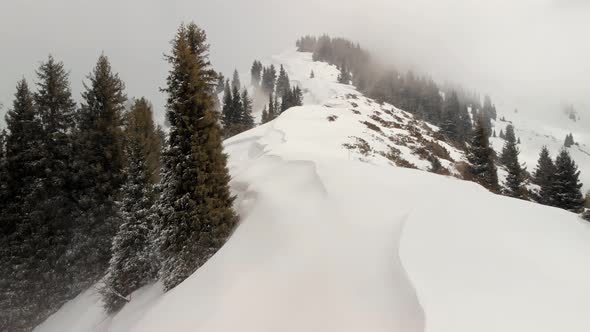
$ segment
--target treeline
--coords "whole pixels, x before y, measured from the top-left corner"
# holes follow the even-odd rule
[[[107,312],[115,312],[130,300],[130,293],[159,278],[167,290],[175,287],[209,259],[225,242],[238,222],[228,184],[230,179],[222,149],[221,132],[216,105],[215,89],[218,76],[210,67],[205,32],[192,23],[180,27],[171,43],[172,49],[166,60],[171,66],[164,90],[167,94],[166,117],[170,126],[168,135],[153,122],[151,104],[144,98],[134,100],[129,108],[124,84],[111,66],[107,56],[101,55],[84,85],[81,104],[77,105],[72,97],[68,74],[63,64],[51,56],[37,68],[36,90],[24,80],[18,82],[13,104],[6,116],[7,129],[0,137],[0,331],[30,331],[67,301],[102,279],[101,292]]]
[[[473,92],[468,92],[459,86],[449,86],[441,87],[429,77],[416,75],[413,71],[402,73],[391,66],[385,66],[374,61],[366,50],[362,49],[360,45],[341,38],[332,38],[325,35],[318,38],[311,36],[303,37],[296,42],[297,49],[302,52],[312,52],[314,61],[323,61],[336,66],[340,69],[339,82],[346,84],[350,83],[367,96],[380,102],[387,102],[415,115],[420,118],[440,127],[448,139],[464,147],[470,138],[476,122],[481,118],[483,126],[487,129],[491,129],[491,120],[497,117],[496,110],[489,96],[485,96],[483,106],[479,100],[479,96]]]
[[[506,141],[499,157],[490,145],[490,137],[497,137],[491,120],[497,120],[497,110],[490,97],[485,95],[482,102],[479,94],[457,85],[447,84],[441,87],[429,77],[416,75],[410,71],[404,74],[391,67],[387,67],[372,60],[368,52],[362,49],[360,45],[341,38],[332,38],[325,35],[318,38],[311,36],[302,37],[296,43],[299,52],[311,52],[314,61],[322,61],[336,66],[341,71],[337,81],[343,84],[352,84],[360,91],[379,102],[387,102],[439,127],[441,133],[446,140],[465,150],[469,164],[462,172],[464,178],[477,182],[494,192],[521,199],[529,199],[575,212],[582,212],[584,201],[580,190],[579,173],[577,167],[565,149],[561,151],[553,166],[547,166],[551,160],[540,161],[534,176],[529,174],[519,160],[519,149],[520,139],[516,137],[513,125],[507,125],[506,132],[500,131],[500,137]],[[500,185],[497,170],[498,165],[506,170],[507,176],[504,182]],[[575,144],[571,134],[566,137],[565,148]],[[536,184],[541,188],[539,192],[527,189],[529,182]],[[434,162],[431,168],[436,169],[441,166]],[[540,167],[549,171],[539,173]]]

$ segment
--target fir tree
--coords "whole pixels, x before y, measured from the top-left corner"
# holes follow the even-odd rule
[[[251,84],[255,87],[259,87],[261,82],[262,76],[262,64],[258,61],[254,61],[254,62],[251,68]]]
[[[550,156],[548,149],[544,146],[541,151],[539,157],[538,161],[537,166],[533,174],[533,182],[540,187],[539,191],[536,194],[536,199],[539,203],[547,205],[552,205],[552,194],[553,176],[555,172],[555,166]]]
[[[235,89],[240,90],[241,88],[241,83],[238,72],[239,71],[235,70],[234,71],[231,84],[232,89]]]
[[[316,78],[315,77],[315,75],[313,70],[312,69],[310,75],[310,79]]]
[[[161,218],[159,246],[162,260],[160,274],[166,289],[171,289],[180,283],[208,260],[225,242],[231,233],[237,222],[237,217],[232,208],[233,199],[230,195],[228,183],[230,179],[226,164],[226,157],[223,153],[220,131],[216,116],[212,109],[213,101],[208,90],[215,78],[215,73],[210,68],[205,32],[192,23],[180,27],[172,43],[172,53],[166,57],[172,67],[167,78],[167,116],[170,122],[169,146],[163,154],[164,170],[161,195],[158,204]]]
[[[523,186],[524,178],[524,171],[519,162],[518,157],[520,152],[516,146],[514,128],[511,124],[506,127],[506,141],[501,154],[500,161],[505,167],[508,173],[505,183],[506,190],[506,194],[511,197],[520,198],[524,197],[524,190]]]
[[[134,101],[130,111],[126,114],[125,119],[126,124],[125,129],[125,136],[135,138],[140,146],[143,158],[145,162],[149,181],[153,186],[159,182],[161,165],[160,161],[162,146],[162,138],[153,120],[153,108],[150,102],[146,98],[141,98]]]
[[[269,96],[268,113],[267,122],[271,121],[276,118],[277,115],[278,117],[276,106],[275,99],[272,94]]]
[[[574,139],[572,134],[571,133],[567,135],[566,136],[564,144],[565,147],[568,148],[574,145],[575,144]]]
[[[460,139],[459,130],[460,115],[459,115],[461,106],[459,102],[458,96],[456,92],[452,92],[445,100],[443,106],[443,110],[441,118],[441,127],[442,131],[445,135],[451,139],[456,140]]]
[[[479,119],[476,124],[470,146],[467,148],[467,158],[471,165],[470,171],[475,180],[487,188],[495,192],[497,191],[499,186],[498,183],[497,170],[494,161],[494,151],[489,145],[489,135],[483,123],[483,120]]]
[[[105,309],[110,313],[117,311],[128,301],[131,293],[148,283],[156,276],[153,263],[154,258],[150,250],[150,237],[152,225],[149,220],[154,199],[154,193],[150,179],[150,173],[145,157],[145,153],[141,135],[137,135],[137,132],[128,132],[127,139],[127,158],[128,162],[124,172],[126,176],[126,180],[122,188],[122,198],[120,206],[121,222],[116,235],[113,239],[112,246],[112,254],[102,292]],[[149,130],[143,134],[150,135]]]
[[[351,78],[352,80],[351,74],[346,65],[347,64],[342,64],[342,66],[340,68],[340,73],[338,77],[338,82],[342,84],[350,84]]]
[[[242,91],[241,99],[242,111],[240,117],[240,123],[242,127],[241,131],[245,131],[250,129],[254,127],[254,119],[252,115],[252,101],[249,96],[247,90]]]
[[[268,68],[264,68],[263,71],[262,82],[261,84],[262,90],[266,95],[274,93],[276,78],[276,70],[273,64]]]
[[[560,152],[555,161],[555,172],[551,188],[552,197],[551,201],[554,206],[574,212],[582,212],[584,205],[584,199],[581,191],[582,185],[579,180],[580,171],[578,171],[578,167],[574,161],[571,158],[568,152],[565,149]]]
[[[215,90],[216,94],[219,94],[224,91],[225,85],[225,79],[223,74],[222,73],[218,73],[217,75],[217,79],[216,88]]]
[[[262,112],[261,119],[261,124],[264,124],[270,121],[269,118],[269,114],[267,110],[267,106],[265,105]]]
[[[276,93],[277,97],[282,99],[291,91],[290,82],[288,75],[285,70],[283,66],[281,64],[279,74],[276,84]]]
[[[78,120],[75,146],[76,150],[77,191],[78,205],[81,211],[76,221],[76,235],[73,253],[80,268],[76,276],[80,283],[89,285],[95,282],[101,277],[108,266],[111,255],[111,243],[121,220],[117,210],[116,202],[123,179],[122,171],[124,166],[124,142],[122,126],[122,118],[126,100],[123,81],[112,70],[108,58],[101,54],[94,69],[87,77],[89,84],[84,83],[85,90],[82,94],[83,101]]]
[[[233,125],[233,122],[235,118],[233,106],[234,106],[232,93],[230,85],[229,80],[225,82],[224,94],[222,112],[222,120],[224,127],[224,129],[229,128]]]

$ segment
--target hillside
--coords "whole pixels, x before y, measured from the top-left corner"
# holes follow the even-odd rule
[[[455,163],[464,159],[462,152],[437,138],[437,128],[414,119],[412,115],[390,105],[374,103],[349,86],[336,83],[337,68],[311,60],[311,54],[290,51],[267,61],[284,65],[293,82],[303,87],[305,106],[292,108],[273,121],[225,141],[240,225],[227,244],[194,275],[164,295],[158,283],[134,293],[132,301],[113,317],[104,315],[97,292],[92,288],[69,303],[34,331],[40,332],[87,331],[398,331],[458,332],[485,331],[590,331],[586,310],[590,305],[590,265],[586,264],[590,253],[590,225],[569,212],[495,195],[473,183],[421,171],[430,168],[429,156],[434,153],[451,174],[456,174]],[[528,150],[528,137],[518,132]],[[308,78],[313,69],[316,78]]]

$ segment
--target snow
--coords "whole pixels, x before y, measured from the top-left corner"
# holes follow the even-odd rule
[[[334,67],[311,61],[311,55],[290,51],[269,60],[285,65],[291,79],[302,87],[305,93],[305,106],[290,109],[273,121],[227,140],[225,144],[241,224],[224,247],[193,275],[174,289],[163,295],[158,284],[139,290],[123,310],[111,318],[103,314],[96,293],[90,290],[69,303],[36,330],[40,332],[65,331],[246,331],[339,331],[467,332],[478,331],[529,332],[590,331],[587,312],[590,307],[590,224],[565,211],[491,194],[476,184],[412,169],[393,167],[393,162],[379,153],[393,147],[399,149],[402,157],[422,169],[428,165],[415,152],[421,141],[408,129],[414,118],[390,105],[379,105],[363,97],[351,87],[336,83]],[[371,121],[377,111],[384,120],[398,124],[401,128],[380,126],[380,133],[370,129],[360,121]],[[362,138],[371,145],[372,152],[366,154],[344,147]],[[454,160],[462,160],[461,152],[446,145]],[[421,133],[428,140],[437,129],[432,128]],[[333,121],[326,120],[331,114],[338,117]],[[313,68],[316,78],[308,79]],[[393,135],[398,141],[387,141]]]

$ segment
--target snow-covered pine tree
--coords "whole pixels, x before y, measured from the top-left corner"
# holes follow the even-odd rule
[[[125,114],[125,127],[126,137],[133,135],[138,138],[145,161],[150,183],[154,185],[158,183],[160,178],[161,163],[160,161],[162,146],[162,139],[153,119],[153,108],[150,102],[146,98],[142,98],[135,100],[129,112]]]
[[[483,120],[480,118],[476,123],[471,143],[467,150],[467,159],[471,164],[470,171],[475,180],[492,191],[497,192],[499,188],[496,165],[494,163],[494,151],[489,145],[489,135],[486,128],[484,126]]]
[[[584,198],[581,191],[582,185],[579,180],[580,172],[577,165],[571,158],[567,150],[563,149],[556,158],[555,163],[555,173],[553,178],[551,190],[552,196],[551,202],[552,202],[554,206],[574,212],[582,212],[584,205]]]
[[[167,85],[164,91],[168,94],[167,103],[167,114],[170,124],[169,146],[163,154],[163,169],[162,190],[158,204],[161,212],[159,248],[162,261],[160,274],[164,287],[168,290],[176,286],[207,261],[225,242],[237,224],[238,219],[232,208],[233,197],[231,197],[228,184],[230,177],[226,165],[226,158],[222,149],[221,134],[216,115],[212,110],[213,102],[209,90],[215,79],[215,73],[210,67],[205,32],[194,24],[181,25],[172,42],[172,52],[166,58],[172,67],[167,78]]]
[[[130,122],[127,128],[134,128],[126,131],[127,144],[126,149],[127,164],[124,171],[126,180],[122,187],[122,194],[119,209],[121,220],[118,230],[112,242],[112,255],[101,292],[106,311],[110,313],[117,311],[130,299],[130,294],[154,279],[156,275],[153,262],[154,256],[151,251],[150,238],[153,226],[150,222],[150,215],[155,196],[142,140],[148,132],[142,133],[135,130],[140,124]]]
[[[525,195],[525,190],[523,186],[525,175],[518,158],[520,152],[516,145],[514,130],[513,126],[509,124],[506,128],[506,141],[501,154],[500,160],[508,172],[508,174],[504,184],[506,188],[505,193],[506,195],[517,198],[523,198]]]
[[[337,79],[339,83],[344,84],[350,84],[352,77],[352,76],[348,68],[344,62],[340,68],[340,73]]]
[[[276,70],[273,64],[269,67],[263,69],[262,81],[261,85],[263,93],[268,95],[269,94],[273,94],[274,92],[277,74],[276,76]]]
[[[94,69],[88,76],[88,84],[84,84],[86,90],[82,93],[83,101],[78,120],[78,126],[75,139],[77,180],[76,195],[80,212],[75,221],[76,226],[72,254],[76,261],[76,282],[88,287],[102,277],[109,264],[112,240],[120,223],[120,217],[116,202],[123,179],[122,171],[124,166],[124,138],[122,128],[122,117],[127,99],[124,90],[124,84],[117,74],[113,72],[108,58],[101,54]]]

